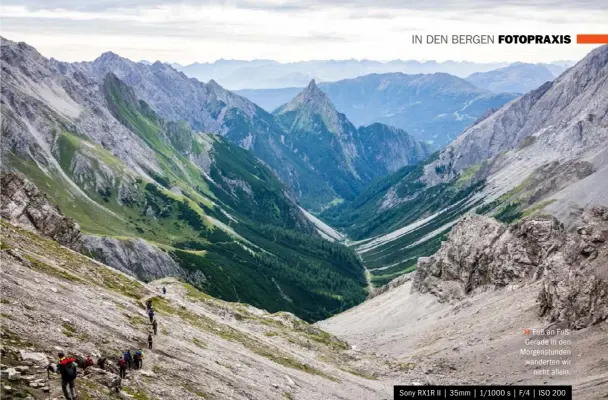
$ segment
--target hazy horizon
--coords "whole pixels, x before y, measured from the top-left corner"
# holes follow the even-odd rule
[[[604,33],[608,13],[603,0],[590,0],[577,5],[562,1],[534,0],[523,2],[519,0],[489,1],[438,0],[432,3],[420,3],[408,0],[298,0],[100,0],[94,3],[82,0],[5,0],[0,7],[2,18],[1,34],[12,40],[25,42],[37,48],[43,55],[65,61],[91,61],[108,49],[132,60],[157,60],[184,65],[227,59],[247,60],[266,59],[288,62],[334,59],[467,61],[479,63],[550,62],[565,60],[579,60],[595,46],[591,45],[413,45],[411,35],[444,34],[453,35],[550,34]]]

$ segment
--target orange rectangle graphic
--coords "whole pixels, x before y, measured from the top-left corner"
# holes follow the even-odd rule
[[[580,44],[608,44],[608,34],[577,34],[577,43]]]

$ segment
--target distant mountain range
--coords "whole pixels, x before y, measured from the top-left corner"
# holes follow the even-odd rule
[[[172,64],[175,68],[190,76],[205,82],[213,79],[223,86],[232,90],[243,89],[274,89],[290,87],[304,87],[312,78],[319,82],[330,82],[358,77],[375,73],[379,74],[397,72],[410,74],[447,73],[461,77],[466,77],[477,72],[485,72],[508,66],[508,63],[481,63],[448,61],[442,62],[430,61],[396,60],[385,62],[369,60],[327,60],[305,61],[289,63],[281,63],[271,60],[254,60],[250,61],[236,60],[218,60],[212,63],[195,63],[184,66]],[[543,64],[556,76],[564,70],[563,65],[573,65],[568,62],[557,62],[553,64]]]
[[[565,66],[555,65],[550,69],[547,65],[539,64],[514,63],[506,67],[486,72],[478,72],[471,75],[465,79],[480,88],[486,89],[496,93],[507,92],[525,93],[537,88],[546,82],[551,81],[565,70]]]
[[[437,148],[441,148],[455,138],[468,126],[492,110],[498,108],[518,96],[513,93],[504,93],[496,94],[484,89],[480,89],[469,82],[455,76],[443,73],[410,75],[401,73],[388,73],[386,74],[374,74],[336,82],[319,84],[319,88],[325,93],[338,110],[357,126],[378,122],[397,127],[406,131],[417,139],[430,143]],[[274,109],[282,102],[294,95],[300,89],[294,88],[249,90],[236,91],[268,110]]]
[[[418,258],[433,254],[460,217],[469,213],[488,214],[504,222],[512,222],[541,211],[555,216],[570,227],[584,210],[594,205],[608,206],[608,71],[608,45],[593,50],[582,60],[556,78],[510,102],[468,128],[445,148],[418,165],[405,167],[369,186],[355,201],[329,209],[321,217],[336,228],[343,229],[354,241],[357,249],[376,284],[381,285],[415,268]],[[521,232],[523,236],[537,233]]]

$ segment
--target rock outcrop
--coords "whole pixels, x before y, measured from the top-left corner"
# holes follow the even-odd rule
[[[418,266],[412,285],[412,292],[431,293],[438,297],[441,302],[464,298],[476,291],[491,288],[498,288],[542,279],[542,288],[539,295],[540,315],[548,317],[552,322],[561,323],[573,328],[582,328],[604,320],[608,317],[608,209],[596,207],[584,214],[582,224],[575,233],[569,233],[555,218],[548,216],[537,216],[526,218],[511,226],[506,226],[491,218],[477,215],[468,216],[456,225],[437,253],[431,257],[419,259]]]
[[[545,261],[543,283],[538,298],[540,306],[540,315],[548,317],[550,321],[575,328],[582,328],[593,325],[608,319],[608,209],[604,207],[595,207],[583,215],[582,224],[577,229],[575,234],[569,236],[560,251],[555,252]]]
[[[44,194],[40,192],[34,184],[17,174],[10,172],[1,172],[0,216],[14,224],[55,240],[65,246],[76,249],[80,247],[81,240],[80,227],[73,219],[64,216],[58,208],[54,206]]]
[[[183,268],[167,253],[158,247],[138,238],[121,239],[91,235],[83,235],[83,253],[86,253],[110,266],[146,282],[169,276],[183,278],[195,285],[200,286],[207,280],[201,271],[188,272]]]

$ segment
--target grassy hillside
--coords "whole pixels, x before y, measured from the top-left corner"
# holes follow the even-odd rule
[[[316,236],[314,227],[287,196],[285,187],[272,172],[249,152],[218,136],[192,132],[186,124],[164,121],[144,102],[137,99],[131,89],[111,74],[103,84],[104,94],[113,115],[143,141],[152,152],[160,169],[139,171],[126,165],[108,150],[76,132],[57,131],[52,152],[60,169],[54,168],[51,159],[46,166],[8,153],[9,165],[21,171],[55,202],[65,214],[78,221],[84,232],[122,239],[138,237],[155,244],[169,254],[186,270],[200,270],[207,279],[199,288],[217,297],[231,301],[242,301],[270,311],[289,311],[309,321],[321,319],[360,303],[366,296],[363,267],[353,252],[342,245],[328,242]]]

